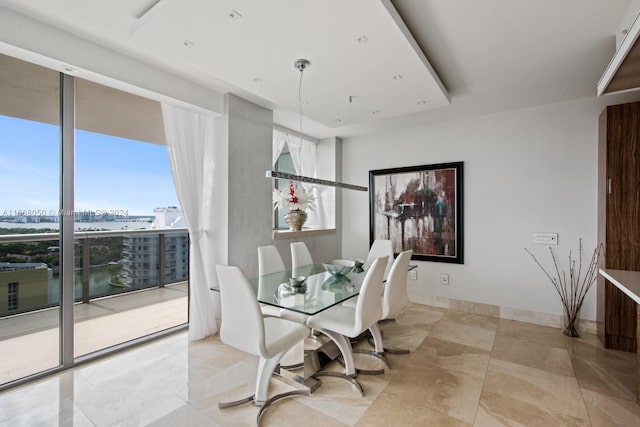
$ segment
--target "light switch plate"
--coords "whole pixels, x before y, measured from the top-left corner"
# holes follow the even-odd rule
[[[537,232],[533,234],[533,240],[535,244],[552,245],[558,245],[558,233],[545,233]]]

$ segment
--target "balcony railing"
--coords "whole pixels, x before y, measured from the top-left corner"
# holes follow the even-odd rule
[[[166,239],[184,239],[184,245],[188,248],[188,237],[187,228],[173,229],[99,231],[84,231],[74,233],[76,246],[75,301],[88,302],[92,299],[144,289],[158,287],[188,279],[188,250],[184,251],[167,250]],[[36,246],[40,242],[55,242],[50,245],[45,253],[33,254],[8,254],[5,249],[0,255],[0,317],[41,309],[58,305],[60,296],[57,246],[60,235],[56,233],[23,234],[0,235],[0,248],[17,243],[31,243],[41,251],[44,245]],[[13,288],[18,288],[18,304],[10,304],[8,292],[3,289],[11,284]],[[47,265],[47,271],[38,271],[35,267],[23,264],[33,259]],[[176,270],[177,264],[182,264],[184,268]],[[171,247],[175,247],[176,243],[172,242]],[[8,260],[12,261],[8,264],[4,264]]]

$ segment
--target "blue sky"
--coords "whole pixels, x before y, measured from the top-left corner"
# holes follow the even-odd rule
[[[125,210],[131,215],[153,215],[153,207],[179,206],[174,187],[168,158],[165,146],[77,130],[76,135],[76,182],[75,211],[92,210]],[[59,205],[59,127],[53,125],[8,117],[0,115],[0,216],[4,211],[27,210],[57,210]]]

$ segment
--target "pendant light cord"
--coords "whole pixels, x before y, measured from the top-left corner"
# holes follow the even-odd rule
[[[303,106],[302,101],[302,83],[304,70],[304,66],[300,70],[299,91],[298,90],[299,110],[299,134],[300,144],[302,144],[302,114],[303,116],[302,109]]]

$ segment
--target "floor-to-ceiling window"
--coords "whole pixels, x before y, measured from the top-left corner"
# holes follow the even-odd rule
[[[158,102],[81,79],[76,77],[76,123],[75,230],[80,231],[126,233],[122,235],[86,239],[77,242],[76,297],[84,303],[76,305],[74,356],[80,356],[187,322],[187,278],[188,268],[187,231],[172,232],[185,226],[174,188],[164,137],[161,109]],[[105,315],[99,323],[87,311],[106,312],[120,308],[116,314]],[[141,230],[158,230],[152,233],[142,233]],[[150,306],[149,301],[158,302]]]
[[[0,335],[0,352],[2,359],[0,366],[0,385],[60,366],[60,317],[59,256],[58,252],[59,228],[57,223],[60,197],[60,140],[59,73],[48,69],[0,55]]]
[[[188,322],[188,237],[173,185],[166,149],[160,107],[157,102],[54,71],[0,54],[0,181],[0,352],[4,358],[0,372],[0,387],[54,368],[73,365],[78,357],[103,353],[106,349]]]
[[[315,178],[316,147],[317,141],[299,134],[294,134],[281,128],[274,128],[273,133],[274,169],[279,172],[296,175],[302,175]],[[311,214],[311,218],[307,221],[306,226],[312,228],[319,228],[320,226],[317,215],[311,212],[317,204],[317,191],[315,186],[296,181],[291,181],[287,179],[274,179],[274,201],[288,196],[288,190],[294,191],[296,194],[305,193],[309,194],[309,206],[301,208]],[[289,210],[276,202],[274,216],[274,229],[279,230],[290,227],[284,219]]]

